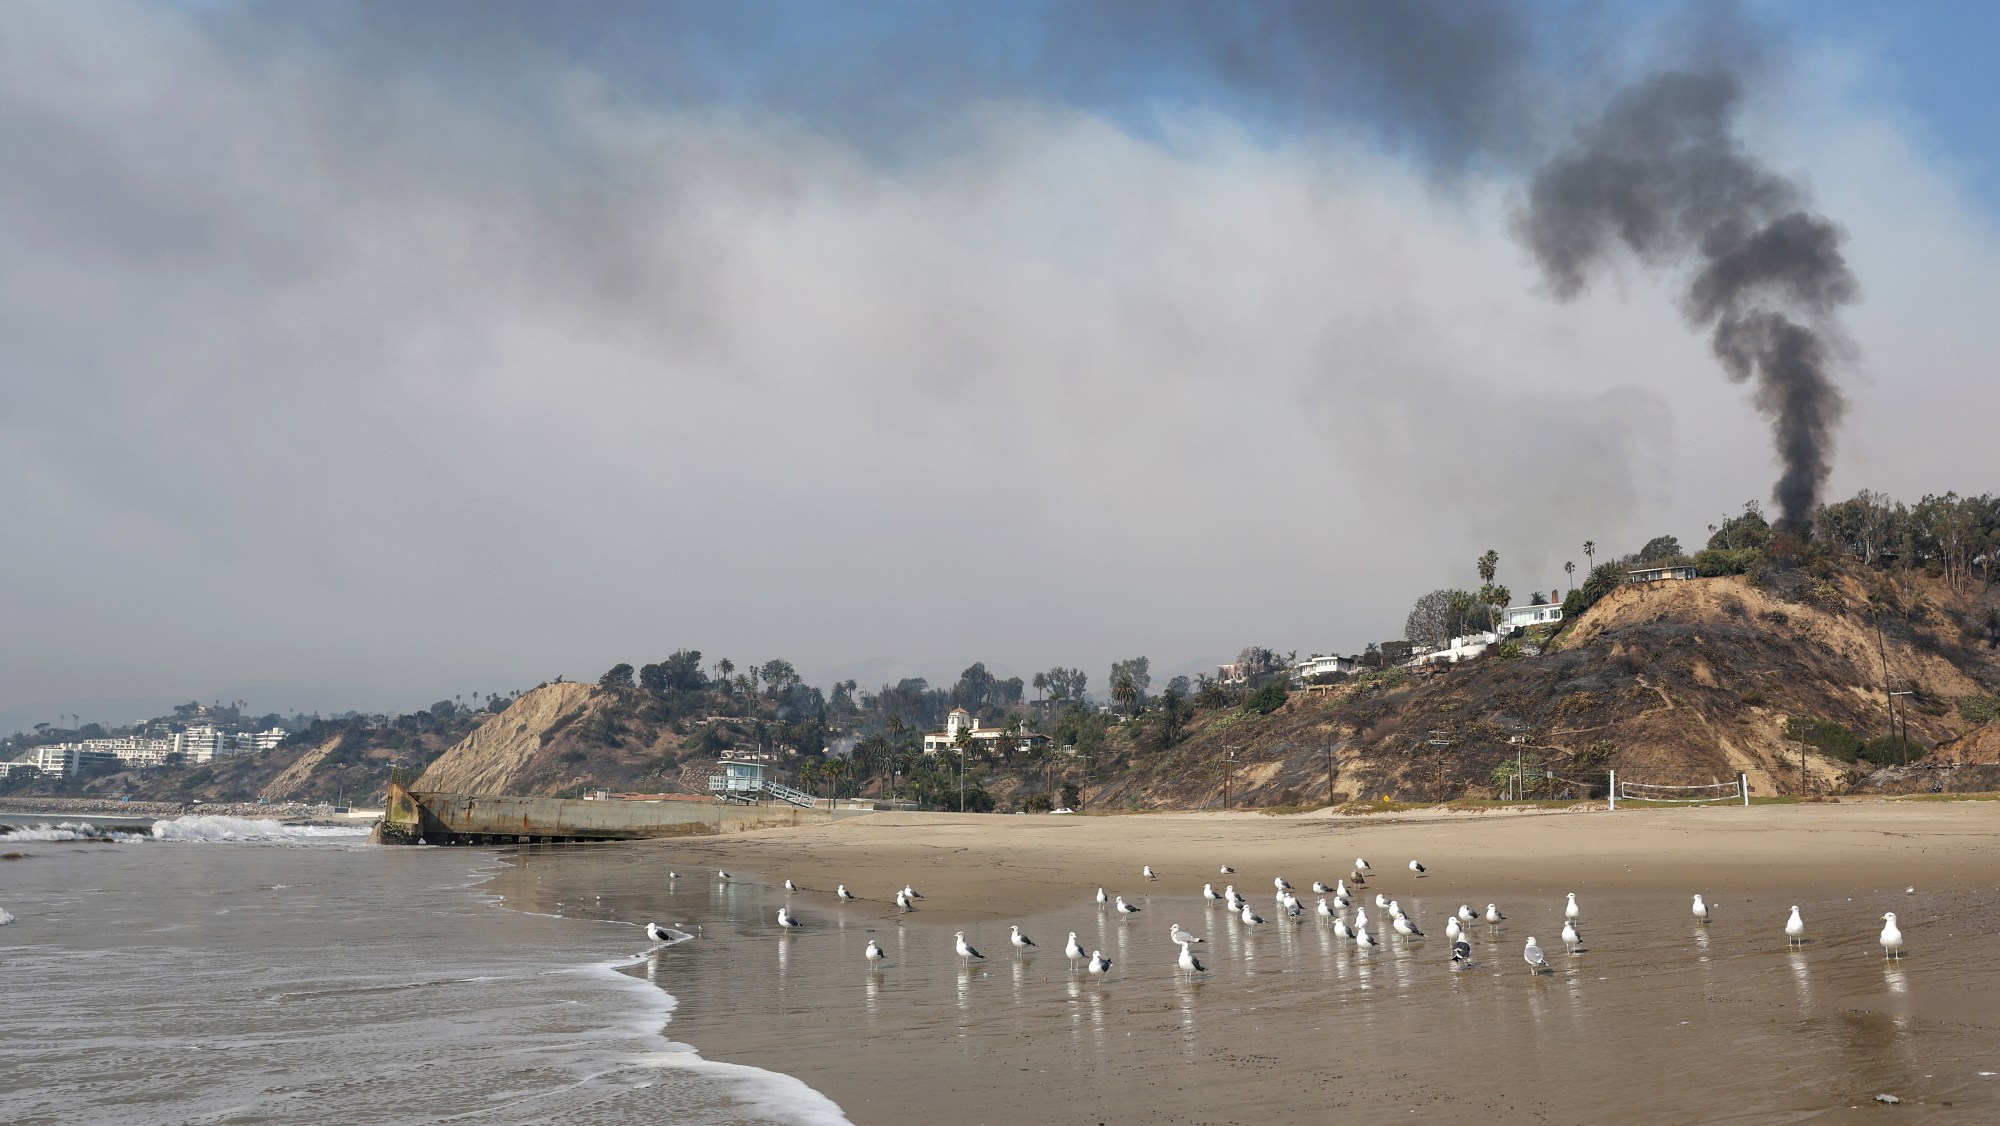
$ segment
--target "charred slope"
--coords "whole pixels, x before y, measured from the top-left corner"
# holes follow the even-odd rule
[[[1808,717],[1868,735],[1887,728],[1882,663],[1916,694],[1907,698],[1910,737],[1926,748],[1951,739],[1970,727],[1950,705],[1956,698],[1990,691],[1996,678],[1991,648],[1962,627],[1981,618],[1939,585],[1917,579],[1874,591],[1884,609],[1880,639],[1868,591],[1855,576],[1835,576],[1798,602],[1781,600],[1737,576],[1624,587],[1610,594],[1540,655],[1480,660],[1431,672],[1368,674],[1328,690],[1298,693],[1269,717],[1226,711],[1200,715],[1193,736],[1169,751],[1133,755],[1120,770],[1098,782],[1099,800],[1114,805],[1205,808],[1221,803],[1230,747],[1237,750],[1230,787],[1235,804],[1262,806],[1385,797],[1426,801],[1495,795],[1502,764],[1526,760],[1560,779],[1551,789],[1602,795],[1606,770],[1628,779],[1678,785],[1729,780],[1742,771],[1761,793],[1836,792],[1858,783],[1869,767],[1846,752],[1803,746],[1792,738],[1789,717]]]

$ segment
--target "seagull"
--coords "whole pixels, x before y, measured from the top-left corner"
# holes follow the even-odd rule
[[[1477,914],[1473,912],[1469,905],[1461,904],[1456,913],[1456,918],[1463,924],[1470,924],[1476,922],[1478,918]]]
[[[1009,942],[1019,950],[1030,948],[1037,948],[1037,944],[1030,938],[1022,933],[1017,925],[1012,925]]]
[[[1336,937],[1350,939],[1354,937],[1353,932],[1349,929],[1345,920],[1335,915],[1334,930]]]
[[[1295,918],[1299,917],[1302,913],[1302,906],[1299,900],[1294,897],[1288,897],[1285,903],[1284,908],[1288,917]]]
[[[1170,935],[1173,942],[1185,944],[1190,943],[1197,944],[1204,943],[1205,939],[1181,928],[1176,922],[1171,928]]]
[[[1315,894],[1322,895],[1328,894],[1332,889],[1321,881],[1315,880],[1312,885],[1312,890]]]
[[[1393,922],[1393,929],[1398,933],[1405,936],[1423,938],[1423,934],[1407,916],[1397,915]]]
[[[792,918],[787,907],[779,907],[777,914],[777,923],[782,928],[793,928],[801,925],[798,921]]]
[[[1354,938],[1358,946],[1364,949],[1372,949],[1380,945],[1364,927],[1357,927],[1354,934]]]
[[[983,955],[965,941],[964,932],[956,932],[955,950],[962,959],[985,959]]]
[[[1085,958],[1085,953],[1078,942],[1076,932],[1069,932],[1068,939],[1064,952],[1067,957],[1073,960]]]
[[[667,874],[669,879],[674,879],[678,878],[678,871],[671,871]]]
[[[1233,885],[1228,885],[1225,889],[1224,897],[1227,904],[1233,911],[1239,909],[1247,902],[1234,890]]]
[[[1102,957],[1101,952],[1093,950],[1087,969],[1089,973],[1101,975],[1109,970],[1113,963]]]
[[[1453,916],[1448,919],[1445,930],[1445,937],[1456,942],[1464,932],[1457,918]]]
[[[1335,893],[1339,898],[1345,898],[1349,895],[1345,880],[1336,880]]]
[[[1409,869],[1418,876],[1424,875],[1426,871],[1426,867],[1417,860],[1411,860],[1408,865]]]
[[[1405,912],[1401,908],[1399,902],[1395,900],[1391,900],[1388,905],[1388,909],[1392,918],[1401,918],[1405,916]]]
[[[1380,909],[1386,909],[1388,905],[1388,900],[1385,894],[1379,892],[1374,896],[1375,905]]]
[[[911,900],[916,900],[924,898],[921,894],[916,891],[912,885],[906,883],[903,893]]]
[[[1504,915],[1498,911],[1495,904],[1489,903],[1486,907],[1485,915],[1484,915],[1486,922],[1490,925],[1497,926],[1500,922],[1504,920]]]
[[[1451,960],[1456,965],[1469,963],[1471,959],[1471,946],[1469,942],[1460,939],[1453,942],[1451,949]]]
[[[1581,941],[1580,933],[1576,930],[1573,922],[1566,919],[1560,938],[1569,949],[1569,953],[1575,954]]]
[[[1885,925],[1880,934],[1879,940],[1887,957],[1900,957],[1903,945],[1903,935],[1898,927],[1896,913],[1884,913]]]
[[[1219,867],[1220,874],[1228,875],[1235,872],[1234,868],[1226,864]]]
[[[1336,913],[1328,904],[1326,899],[1323,895],[1318,898],[1316,911],[1317,915],[1323,918],[1328,918],[1335,917]]]
[[[1372,870],[1372,866],[1364,858],[1356,858],[1354,865],[1354,869],[1359,872],[1366,872]]]
[[[1246,924],[1262,924],[1265,920],[1255,914],[1246,901],[1240,911],[1240,919]]]
[[[1710,910],[1700,894],[1694,894],[1691,912],[1698,924],[1705,925],[1710,921]]]
[[[727,881],[731,879],[729,872],[718,870],[717,874],[717,878],[724,881]]]
[[[1537,943],[1535,938],[1531,936],[1527,941],[1524,951],[1524,959],[1530,967],[1532,973],[1538,972],[1547,966],[1546,958],[1542,949]]]
[[[1149,865],[1142,865],[1142,876],[1147,879],[1157,879],[1157,877]]]
[[[913,906],[905,892],[899,890],[895,896],[895,902],[897,907],[905,911],[913,910]]]
[[[1185,942],[1181,942],[1178,964],[1183,969],[1198,973],[1206,972],[1206,967],[1202,965],[1192,952],[1189,945]]]
[[[673,933],[655,922],[648,922],[645,928],[648,938],[657,943],[665,943],[673,941]]]
[[[1204,898],[1211,901],[1217,900],[1221,898],[1214,890],[1211,883],[1205,883],[1202,892]]]
[[[1353,881],[1356,886],[1364,885],[1366,881],[1359,870],[1351,870],[1347,878]]]
[[[1788,938],[1788,945],[1798,945],[1803,938],[1805,929],[1798,905],[1792,905],[1790,916],[1785,926],[1785,932]]]
[[[1565,908],[1565,918],[1572,920],[1577,919],[1580,915],[1580,910],[1576,901],[1576,897],[1575,893],[1567,893],[1567,904]]]
[[[851,901],[856,898],[845,886],[843,882],[837,886],[836,893],[838,898],[843,901]]]
[[[1126,903],[1123,899],[1122,895],[1115,898],[1115,907],[1118,912],[1122,914],[1130,914],[1139,912],[1143,909]]]
[[[789,893],[795,892],[797,889],[794,883],[790,878],[786,878],[783,885],[786,892]]]
[[[1283,876],[1276,876],[1273,881],[1274,887],[1279,891],[1291,890],[1292,886]]]
[[[1354,927],[1357,933],[1366,929],[1367,923],[1367,919],[1365,907],[1357,910],[1354,921]]]
[[[883,949],[871,938],[864,951],[864,958],[871,962],[878,962],[886,958]]]
[[[1109,899],[1104,889],[1101,886],[1097,891],[1095,897],[1095,901],[1100,905],[1107,903]]]

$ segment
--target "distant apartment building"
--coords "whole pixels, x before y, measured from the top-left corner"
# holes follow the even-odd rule
[[[990,753],[1009,732],[1004,728],[982,728],[978,719],[962,707],[955,707],[947,716],[946,729],[924,735],[923,754],[930,755],[954,752],[961,731],[965,732],[974,743]],[[1053,741],[1047,735],[1023,731],[1014,739],[1017,749],[1049,746]]]
[[[74,776],[88,766],[115,763],[119,760],[109,751],[92,749],[80,743],[64,743],[36,747],[19,761],[26,762],[36,767],[42,774],[55,777]]]
[[[187,763],[206,763],[221,757],[276,748],[288,734],[283,728],[277,727],[254,733],[243,733],[222,729],[209,724],[196,724],[173,736],[173,750]]]

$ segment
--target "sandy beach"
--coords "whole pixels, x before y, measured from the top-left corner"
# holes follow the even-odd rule
[[[1840,804],[1619,811],[1280,817],[1207,814],[1064,818],[885,814],[829,826],[609,849],[526,849],[496,887],[515,907],[699,926],[702,940],[661,951],[643,970],[679,1000],[672,1033],[712,1057],[786,1071],[829,1095],[857,1122],[1222,1122],[1319,1119],[1340,1112],[1476,1114],[1491,1122],[1836,1120],[1884,1112],[1874,1095],[1895,1094],[1900,1115],[1991,1121],[2000,1103],[2000,972],[1980,953],[2000,914],[2000,803],[1863,802]],[[1363,899],[1379,949],[1362,952],[1312,916],[1311,882],[1345,876],[1357,855],[1375,865]],[[1473,927],[1474,965],[1454,971],[1444,927],[1458,905],[1498,903],[1507,921]],[[1269,923],[1250,927],[1200,896],[1203,882],[1235,884]],[[1176,922],[1201,935],[1205,974],[1181,972],[1166,932]],[[1061,954],[1068,931],[1115,962],[1109,975],[1085,975]],[[1910,952],[1887,963],[1876,942],[1884,911],[1897,911]],[[1559,939],[1565,892],[1579,895],[1583,941],[1572,955]],[[1392,935],[1376,893],[1398,900],[1429,937]],[[1273,900],[1275,874],[1299,887],[1308,915],[1282,920]],[[1553,972],[1531,975],[1520,953],[1530,934],[1548,951]],[[1794,903],[1808,922],[1808,943],[1790,949],[1781,928]],[[1092,901],[1099,885],[1144,909],[1123,918]],[[958,929],[988,957],[966,966],[951,950]],[[890,898],[906,882],[924,894],[915,912],[898,912]],[[1697,891],[1715,906],[1713,922],[1697,927],[1688,908]],[[1019,955],[1006,942],[1014,922],[1041,948]],[[784,934],[771,921],[785,903],[807,926]],[[871,938],[890,952],[872,972],[860,953]],[[843,905],[831,893],[842,882],[863,899]]]

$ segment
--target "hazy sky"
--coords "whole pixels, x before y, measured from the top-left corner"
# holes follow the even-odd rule
[[[1650,4],[1316,3],[426,4],[22,3],[0,12],[0,717],[52,719],[60,701],[246,696],[254,708],[399,707],[657,659],[684,645],[741,662],[787,657],[817,681],[1080,665],[1100,689],[1110,660],[1145,653],[1166,673],[1226,660],[1245,644],[1343,653],[1395,635],[1418,593],[1474,581],[1473,558],[1492,546],[1516,595],[1557,585],[1586,538],[1616,553],[1663,532],[1689,542],[1774,480],[1767,426],[1676,311],[1679,277],[1635,267],[1553,301],[1513,229],[1528,177],[1618,89],[1666,67],[1733,67],[1747,82],[1739,138],[1841,225],[1860,289],[1831,494],[1994,489],[1992,317],[2000,302],[2000,140],[1992,5],[1768,4],[1659,14]]]

